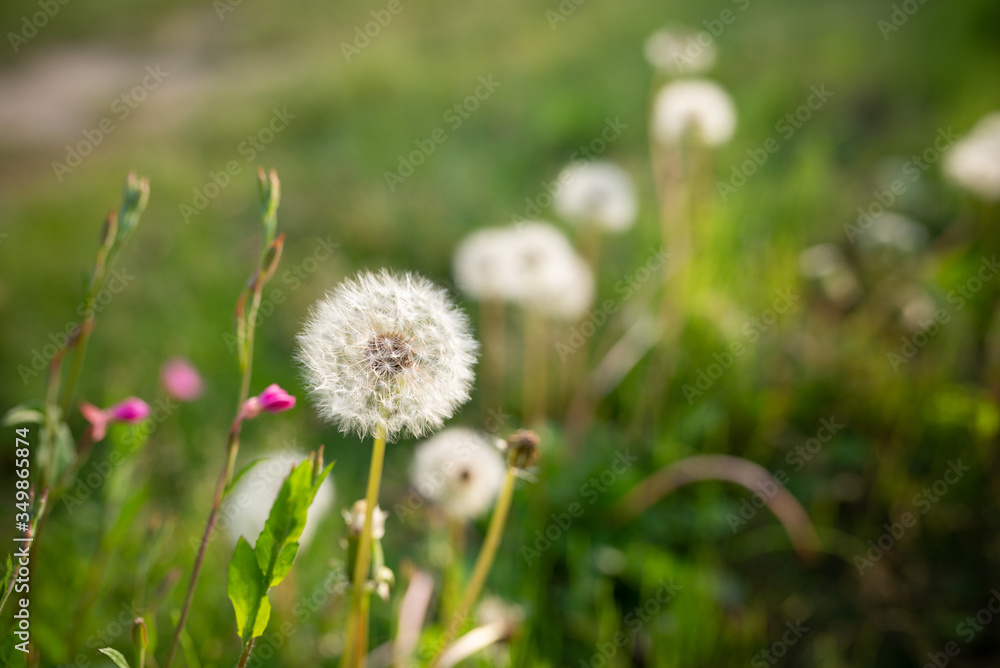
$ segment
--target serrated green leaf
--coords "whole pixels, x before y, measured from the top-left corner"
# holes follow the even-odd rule
[[[130,667],[125,657],[118,651],[111,648],[102,648],[97,651],[109,657],[112,662],[119,668],[130,668]]]
[[[225,498],[237,484],[241,478],[253,469],[258,464],[266,460],[260,458],[250,462],[234,475],[232,479],[226,487],[224,493]]]
[[[32,407],[33,402],[21,404],[10,409],[4,416],[1,425],[7,427],[22,424],[40,424],[44,422],[45,418],[44,414],[40,409]]]
[[[239,635],[245,642],[263,631],[270,613],[270,606],[266,596],[267,588],[263,574],[258,565],[254,551],[243,537],[239,538],[232,560],[229,565],[228,582],[228,594],[235,611]],[[263,617],[263,626],[260,625]]]

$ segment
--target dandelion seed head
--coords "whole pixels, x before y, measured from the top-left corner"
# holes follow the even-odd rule
[[[654,101],[652,117],[652,132],[657,141],[669,145],[680,143],[689,133],[694,133],[708,146],[718,146],[732,139],[736,126],[736,111],[732,99],[724,89],[712,81],[701,79],[683,79],[667,84],[658,92]]]
[[[950,180],[963,189],[986,201],[1000,201],[1000,112],[994,112],[980,120],[968,135],[954,144],[945,155],[943,163],[943,171]]]
[[[485,228],[467,235],[459,245],[455,252],[453,263],[453,268],[456,284],[461,291],[476,300],[508,300],[513,298],[517,292],[517,276],[515,272],[513,247],[515,236],[510,228]]]
[[[654,32],[647,40],[644,47],[644,54],[648,62],[659,70],[670,75],[698,75],[708,71],[715,63],[717,54],[714,41],[701,39],[699,34],[689,28],[680,26],[670,26]]]
[[[448,517],[464,520],[481,516],[493,503],[499,491],[506,473],[504,459],[494,440],[483,434],[466,428],[454,427],[446,429],[420,444],[416,449],[410,477],[413,488],[425,498],[440,506]]]
[[[557,179],[561,186],[554,197],[554,206],[557,213],[571,224],[594,224],[607,231],[620,232],[629,228],[634,224],[637,213],[637,204],[635,188],[631,178],[623,169],[612,163],[604,161],[575,163],[565,168]]]
[[[557,319],[572,320],[583,315],[593,300],[594,290],[594,278],[589,266],[576,252],[566,237],[550,224],[542,222],[528,222],[518,226],[513,248],[514,262],[519,280],[519,289],[515,300],[523,306]]]
[[[466,316],[453,305],[446,293],[424,278],[412,274],[395,275],[383,270],[378,273],[364,272],[340,285],[315,305],[299,337],[299,359],[319,415],[337,424],[343,433],[353,432],[364,438],[382,431],[389,442],[404,434],[419,437],[440,427],[469,397],[478,345],[471,335]]]

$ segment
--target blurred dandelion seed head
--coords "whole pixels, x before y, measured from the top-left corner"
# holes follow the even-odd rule
[[[559,176],[558,181],[563,186],[557,191],[554,201],[554,206],[557,213],[568,222],[579,225],[594,224],[606,231],[619,232],[627,230],[634,224],[638,209],[636,192],[631,177],[620,166],[604,161],[575,163],[565,168]]]
[[[453,266],[456,284],[460,290],[472,298],[480,301],[493,300],[509,300],[514,298],[517,292],[517,278],[513,262],[514,258],[513,247],[515,237],[511,229],[499,228],[486,228],[469,234],[459,245],[455,252]]]
[[[653,33],[647,40],[644,47],[644,55],[651,65],[668,75],[696,75],[705,73],[714,65],[717,55],[714,41],[706,32],[700,33],[683,26],[668,26]]]
[[[514,262],[519,280],[519,287],[514,301],[525,307],[530,308],[555,319],[571,321],[583,316],[592,302],[594,294],[594,277],[588,265],[576,252],[564,234],[546,222],[528,222],[518,226],[513,246]]]
[[[469,397],[478,344],[471,336],[466,316],[453,305],[445,292],[424,278],[411,274],[397,275],[384,271],[377,273],[365,272],[345,281],[314,306],[303,330],[298,336],[300,360],[311,395],[320,415],[338,425],[342,432],[353,432],[364,438],[375,434],[381,429],[389,442],[405,433],[417,437],[439,428]]]
[[[593,273],[563,233],[547,222],[527,221],[510,228],[488,228],[469,235],[456,250],[454,265],[456,284],[473,299],[491,299],[508,301],[555,319],[571,321],[583,316],[592,302],[595,290]]]
[[[504,459],[499,449],[491,439],[485,435],[467,428],[453,427],[439,433],[419,445],[416,449],[410,475],[412,487],[422,496],[438,505],[448,517],[463,520],[479,517],[491,507],[501,487],[506,471]]]
[[[694,134],[708,146],[718,146],[732,139],[736,126],[736,111],[732,98],[722,87],[711,81],[703,79],[682,79],[670,83],[662,87],[655,97],[652,116],[652,133],[656,140],[665,145],[679,144],[689,135]]]
[[[945,156],[943,164],[944,173],[950,180],[963,189],[984,200],[991,201],[1000,200],[1000,112],[994,112],[981,119],[968,135],[955,143]]]

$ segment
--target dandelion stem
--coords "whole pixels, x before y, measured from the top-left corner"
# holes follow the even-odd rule
[[[483,545],[477,558],[475,566],[460,603],[452,615],[444,641],[441,645],[441,650],[432,665],[437,665],[444,648],[457,634],[482,590],[497,553],[512,501],[516,479],[515,468],[509,467],[491,519]]]
[[[379,428],[375,436],[366,494],[365,524],[360,537],[353,573],[350,609],[342,666],[363,666],[368,639],[367,608],[365,604],[365,585],[370,569],[373,527],[373,513],[377,505],[385,452],[385,434],[383,429]]]

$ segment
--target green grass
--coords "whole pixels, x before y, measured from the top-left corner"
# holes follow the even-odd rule
[[[776,131],[774,123],[803,103],[813,85],[826,84],[835,94],[735,195],[712,205],[704,226],[674,378],[661,405],[648,407],[644,365],[602,402],[581,452],[567,452],[558,419],[547,430],[538,484],[520,484],[502,551],[487,588],[526,609],[526,622],[511,651],[518,666],[580,666],[619,630],[632,633],[625,617],[671,579],[683,588],[633,636],[652,666],[742,666],[781,637],[786,622],[802,619],[810,631],[781,661],[790,666],[920,666],[951,639],[963,645],[961,660],[986,665],[998,655],[998,626],[988,626],[966,646],[955,626],[987,604],[998,565],[995,383],[978,337],[993,287],[960,313],[897,375],[884,360],[902,344],[891,306],[871,298],[846,313],[831,307],[795,270],[800,250],[830,240],[855,254],[841,230],[883,185],[893,163],[928,147],[941,127],[961,133],[997,106],[997,7],[991,2],[928,3],[885,41],[875,22],[890,15],[892,3],[855,2],[752,2],[718,38],[719,61],[711,76],[731,90],[739,111],[738,135],[715,158],[719,179]],[[75,135],[0,149],[0,312],[0,361],[8,374],[0,399],[5,407],[43,394],[43,373],[22,384],[17,370],[74,316],[104,213],[117,202],[121,181],[130,168],[150,177],[152,193],[146,215],[118,267],[135,276],[100,315],[79,396],[101,405],[130,394],[156,399],[159,365],[171,355],[188,355],[204,373],[210,391],[159,427],[137,463],[136,476],[150,496],[109,561],[100,598],[83,625],[82,639],[111,622],[135,594],[132,575],[153,518],[176,518],[176,528],[150,579],[157,584],[175,567],[186,570],[167,607],[178,607],[193,555],[188,537],[200,535],[238,389],[236,358],[227,348],[234,302],[255,260],[258,244],[253,172],[258,164],[278,169],[283,189],[279,223],[288,240],[275,286],[282,302],[259,326],[254,390],[275,381],[304,399],[292,343],[311,302],[360,267],[411,269],[448,284],[452,249],[468,230],[508,222],[611,117],[629,125],[604,156],[626,166],[639,185],[643,211],[634,232],[606,240],[599,291],[605,297],[660,244],[646,127],[652,75],[641,54],[650,31],[673,20],[697,26],[736,4],[722,1],[672,6],[588,0],[553,31],[544,14],[558,4],[410,2],[350,64],[339,47],[385,3],[334,5],[300,0],[290,3],[244,3],[219,21],[209,2],[69,3],[17,54],[2,49],[0,67],[13,77],[52,49],[103,45],[130,68],[110,97],[79,118],[79,131],[96,126],[114,97],[140,81],[146,65],[162,62],[171,75],[61,183],[51,169]],[[686,487],[626,526],[612,520],[611,505],[648,474],[688,454],[722,452],[746,457],[773,471],[831,415],[846,425],[788,484],[810,513],[830,553],[804,564],[766,510],[734,534],[726,519],[750,493],[716,483]],[[944,183],[935,164],[898,204],[932,231],[932,247],[917,260],[861,274],[867,296],[883,280],[922,285],[944,306],[948,290],[974,272],[993,235],[972,233],[976,209]],[[32,628],[45,666],[71,662],[65,629],[92,555],[100,506],[94,498],[72,515],[56,510],[48,527],[33,588]],[[343,558],[341,518],[334,515],[278,593],[272,628],[291,621],[296,632],[265,665],[334,665],[343,601],[331,596],[303,620],[294,609]],[[325,443],[341,508],[362,496],[369,447],[320,424],[305,400],[293,413],[247,425],[241,462],[294,440],[303,449]],[[240,651],[222,578],[230,553],[221,543],[210,551],[189,631],[203,666],[231,664]],[[860,578],[851,560],[959,457],[973,467],[872,572]],[[758,315],[783,288],[801,297],[704,395],[689,405],[682,390],[735,338],[726,326]],[[442,114],[473,91],[485,74],[502,84],[406,181],[390,193],[384,174],[444,121]],[[622,447],[640,459],[529,567],[522,554]],[[425,526],[391,522],[386,554],[399,577],[403,558],[428,561]],[[387,508],[406,494],[411,442],[389,447],[382,497]],[[187,224],[178,209],[232,159],[243,171]],[[275,106],[296,116],[265,150],[247,162],[237,147],[267,123]],[[11,30],[36,4],[20,1],[0,7],[0,25]],[[376,603],[373,638],[388,640],[393,610]],[[310,268],[319,236],[340,245],[334,255]],[[478,426],[482,407],[476,396],[455,421]],[[624,326],[614,321],[599,333],[595,346],[605,349]],[[172,626],[163,610],[158,622],[160,657]],[[12,482],[13,450],[3,448],[4,490]],[[632,666],[622,650],[607,665]],[[100,658],[84,641],[79,647],[93,663]],[[657,300],[652,285],[635,302]],[[109,642],[125,650],[124,633]]]

